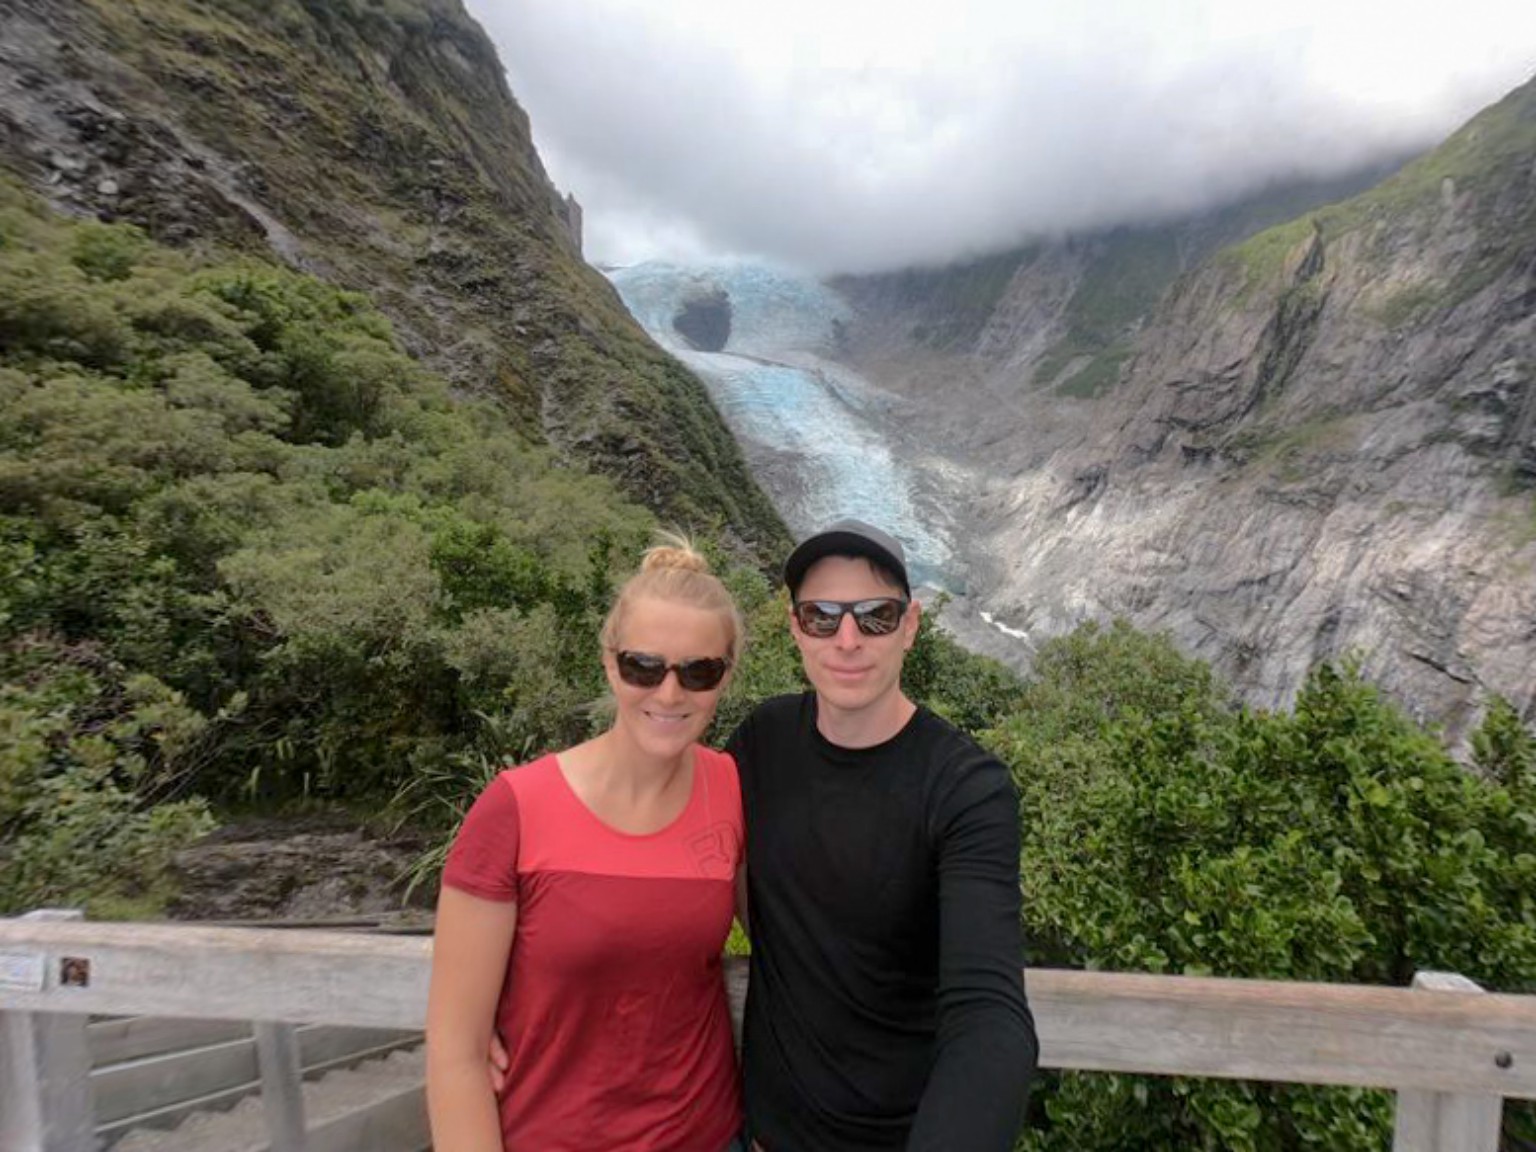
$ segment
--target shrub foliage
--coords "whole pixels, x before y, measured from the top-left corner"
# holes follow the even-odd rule
[[[490,404],[458,399],[397,347],[388,322],[362,297],[261,262],[203,260],[154,246],[132,227],[59,222],[10,185],[0,184],[0,644],[5,659],[0,824],[0,912],[54,899],[87,897],[143,840],[171,845],[204,824],[198,804],[156,805],[165,796],[273,802],[300,796],[385,797],[416,774],[446,773],[494,745],[551,746],[585,735],[600,679],[594,636],[616,566],[631,562],[654,522],[611,486],[518,437]],[[90,653],[43,675],[32,653]],[[145,708],[169,726],[141,736]],[[197,729],[191,744],[164,736]]]
[[[1062,966],[1239,977],[1404,985],[1420,968],[1458,971],[1498,991],[1530,991],[1536,984],[1536,811],[1531,792],[1533,739],[1503,703],[1494,705],[1476,743],[1489,772],[1469,772],[1350,667],[1316,667],[1290,712],[1257,712],[1235,707],[1205,665],[1179,655],[1168,639],[1090,625],[1044,646],[1020,707],[988,736],[1015,771],[1022,799],[1024,913],[1034,962]],[[1029,1149],[1380,1148],[1390,1139],[1390,1097],[1376,1092],[1169,1079],[1068,1075],[1052,1078],[1024,1146]]]

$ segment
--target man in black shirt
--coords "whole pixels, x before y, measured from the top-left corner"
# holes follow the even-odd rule
[[[1017,799],[1005,766],[945,721],[908,700],[899,676],[919,623],[900,543],[867,524],[845,519],[804,541],[784,568],[793,603],[790,624],[814,692],[769,700],[743,721],[728,745],[740,768],[748,838],[748,911],[753,944],[743,1052],[748,1130],[763,1152],[849,1152],[884,1148],[923,1152],[1008,1152],[1013,1146],[1037,1059],[1037,1041],[1022,982]]]

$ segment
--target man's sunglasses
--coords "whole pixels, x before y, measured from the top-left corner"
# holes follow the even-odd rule
[[[654,688],[663,683],[669,671],[675,672],[679,686],[687,691],[707,691],[718,687],[730,666],[729,658],[697,658],[669,664],[663,657],[654,654],[622,650],[615,653],[618,674],[625,683],[642,688]]]
[[[797,601],[793,606],[793,614],[801,629],[806,635],[817,638],[827,638],[836,634],[845,614],[851,613],[859,632],[867,636],[885,636],[896,631],[908,606],[908,601],[900,598],[875,598],[853,602],[822,600]]]

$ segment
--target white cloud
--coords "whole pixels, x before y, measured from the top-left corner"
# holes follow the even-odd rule
[[[1334,0],[1121,0],[1071,6],[1027,0],[948,0],[945,4],[850,0],[467,0],[497,45],[551,175],[583,202],[590,259],[618,263],[654,256],[754,255],[822,271],[891,268],[1004,247],[1030,235],[1138,220],[1204,207],[1285,177],[1328,174],[1433,142],[1536,70],[1536,4],[1472,0],[1451,4]]]

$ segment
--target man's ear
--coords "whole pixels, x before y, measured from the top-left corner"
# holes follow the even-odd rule
[[[921,603],[914,598],[910,603],[903,620],[903,626],[906,631],[905,642],[905,649],[910,650],[914,645],[920,621],[921,611]]]

